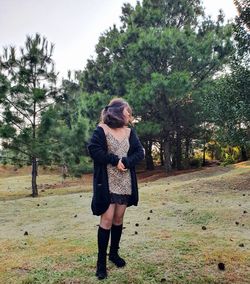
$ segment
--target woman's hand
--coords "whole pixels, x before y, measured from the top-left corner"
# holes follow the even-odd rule
[[[116,166],[119,171],[123,172],[127,171],[127,170],[121,160],[122,159],[120,159],[117,165],[118,166]]]

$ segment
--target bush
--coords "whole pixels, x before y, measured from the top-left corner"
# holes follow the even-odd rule
[[[222,151],[223,151],[221,145],[215,141],[211,141],[208,143],[207,150],[207,154],[208,154],[210,159],[215,160],[219,160],[221,159]]]
[[[221,164],[224,166],[231,164],[233,164],[237,162],[232,156],[228,155],[223,161]]]
[[[235,163],[239,161],[240,159],[240,148],[238,147],[232,147],[228,146],[223,148],[222,149],[222,154],[221,159],[222,165],[226,166],[226,165]]]
[[[192,158],[190,158],[189,163],[190,167],[196,168],[200,168],[202,165],[202,158],[196,157],[198,158],[194,157]]]

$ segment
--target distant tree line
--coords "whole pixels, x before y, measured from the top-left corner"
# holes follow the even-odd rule
[[[96,58],[88,60],[85,69],[73,73],[69,72],[67,79],[63,79],[59,87],[52,57],[54,46],[38,34],[27,37],[24,48],[17,54],[15,47],[5,47],[0,58],[0,135],[2,143],[1,162],[19,165],[32,165],[32,196],[38,196],[36,180],[38,165],[67,165],[69,172],[78,176],[93,169],[85,147],[90,135],[99,120],[100,111],[112,97],[124,97],[132,106],[136,123],[135,126],[146,151],[145,168],[151,170],[158,164],[164,166],[167,171],[186,168],[206,162],[206,154],[209,153],[212,158],[227,162],[247,159],[249,154],[250,128],[250,108],[249,91],[250,87],[249,64],[249,6],[246,1],[234,1],[239,13],[233,23],[224,23],[224,12],[220,11],[215,21],[206,16],[200,0],[156,0],[143,0],[134,7],[129,4],[123,4],[121,18],[121,27],[112,26],[101,35],[96,46]],[[195,155],[197,149],[201,149],[202,157]]]

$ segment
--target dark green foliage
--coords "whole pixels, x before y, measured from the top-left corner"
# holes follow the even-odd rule
[[[42,115],[41,123],[39,127],[38,136],[45,141],[51,141],[41,155],[42,155],[45,164],[52,164],[61,165],[66,164],[70,175],[80,176],[85,172],[91,171],[92,167],[90,160],[87,156],[86,143],[88,139],[89,127],[90,129],[89,120],[86,115],[87,111],[87,107],[84,98],[84,94],[80,92],[79,84],[71,80],[63,80],[61,90],[61,96],[60,101],[58,101],[56,105],[52,106],[45,112]]]
[[[216,22],[205,16],[200,0],[188,1],[184,0],[176,1],[161,0],[157,1],[144,0],[133,8],[130,4],[125,4],[122,9],[123,13],[121,17],[123,25],[120,29],[114,26],[108,30],[101,36],[96,48],[97,58],[89,61],[86,68],[82,73],[81,79],[83,87],[89,95],[90,101],[97,92],[108,100],[114,96],[123,96],[131,103],[137,123],[136,127],[144,145],[151,145],[146,154],[150,155],[154,143],[159,142],[164,154],[165,166],[168,171],[173,167],[182,168],[182,161],[184,157],[188,160],[192,145],[191,141],[202,135],[203,131],[202,123],[207,121],[202,102],[201,97],[208,85],[213,82],[213,76],[223,69],[233,51],[231,36],[233,27],[224,24],[223,14],[220,13]],[[97,121],[97,115],[91,117]],[[206,137],[204,143],[208,142]]]

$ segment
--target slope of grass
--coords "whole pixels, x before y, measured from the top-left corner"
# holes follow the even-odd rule
[[[120,251],[129,264],[125,268],[119,269],[108,263],[109,278],[102,283],[204,283],[236,283],[245,284],[250,282],[250,200],[250,161],[236,165],[204,169],[200,171],[162,178],[152,182],[140,182],[140,206],[129,208],[126,213]],[[78,184],[45,190],[38,198],[25,197],[24,192],[29,180],[28,176],[13,176],[0,179],[0,283],[95,283],[101,283],[95,278],[96,252],[96,234],[99,218],[92,215],[90,208],[91,193],[87,184]],[[42,184],[59,183],[57,175],[41,175]],[[217,269],[220,262],[225,264],[225,271]],[[16,195],[16,191],[20,191],[20,196]],[[11,195],[9,186],[13,191]]]

